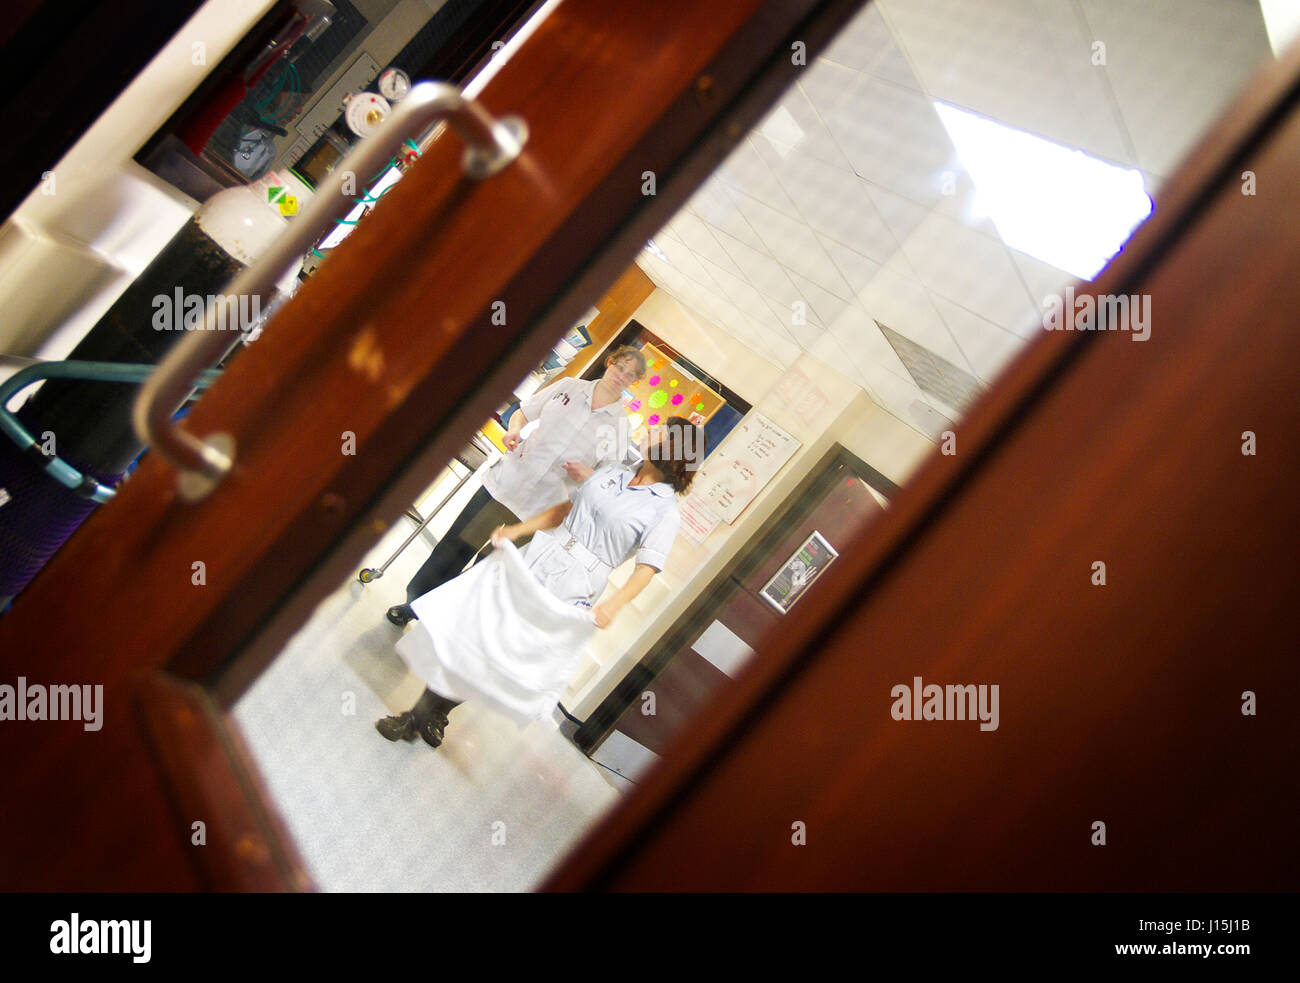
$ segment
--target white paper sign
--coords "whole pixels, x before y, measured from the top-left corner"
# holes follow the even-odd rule
[[[702,544],[712,530],[718,525],[719,519],[691,493],[679,502],[680,527],[679,532],[683,537],[698,545]]]
[[[692,493],[701,505],[724,522],[733,523],[760,491],[800,447],[800,442],[755,411],[750,411],[728,435],[721,447],[706,460],[695,480]]]

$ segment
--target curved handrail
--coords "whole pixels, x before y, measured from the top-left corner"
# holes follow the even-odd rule
[[[39,459],[41,467],[59,482],[81,496],[102,503],[117,493],[55,455],[48,455],[34,437],[7,407],[8,401],[24,388],[44,379],[59,378],[93,381],[144,383],[155,370],[156,365],[73,360],[51,361],[24,360],[34,362],[0,383],[0,431],[9,437],[23,453]],[[221,370],[211,369],[199,374],[191,388],[206,389],[219,375]]]
[[[228,340],[228,333],[214,329],[227,317],[223,306],[244,296],[266,300],[283,274],[306,252],[329,224],[354,207],[353,196],[343,193],[347,173],[366,173],[389,158],[410,133],[439,120],[446,120],[469,145],[461,161],[467,175],[480,180],[498,172],[518,156],[527,137],[526,123],[512,116],[496,120],[474,101],[464,98],[455,87],[445,83],[424,82],[415,85],[373,135],[360,142],[321,185],[313,198],[265,253],[235,278],[226,292],[208,307],[204,329],[192,331],[170,351],[141,390],[132,412],[135,430],[143,442],[178,468],[180,496],[189,501],[202,500],[234,466],[234,440],[230,434],[218,433],[201,438],[172,425],[167,407],[177,404],[200,371],[213,363]]]

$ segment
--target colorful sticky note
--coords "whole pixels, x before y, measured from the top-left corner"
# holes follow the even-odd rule
[[[681,405],[685,398],[679,393],[672,396],[672,404],[675,406]]]
[[[651,377],[648,381],[650,386],[655,386],[659,385],[661,377],[658,375],[656,375]]]
[[[632,429],[635,430],[641,426],[644,421],[644,417],[639,413],[634,413],[629,416],[629,421]]]
[[[640,400],[633,399],[628,407],[629,410],[634,412],[640,409],[642,404]]]
[[[657,414],[652,414],[647,422],[652,426],[657,425],[660,421],[661,417]]]
[[[665,405],[668,399],[667,393],[662,390],[657,390],[649,397],[648,404],[651,408],[657,409]]]
[[[678,380],[674,379],[669,382],[669,388],[675,388],[678,384]]]
[[[705,408],[705,403],[701,402],[696,405],[696,410],[702,412]]]

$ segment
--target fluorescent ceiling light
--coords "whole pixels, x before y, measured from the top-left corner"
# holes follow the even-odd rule
[[[1258,0],[1271,47],[1275,57],[1279,56],[1300,33],[1300,0]]]
[[[1122,246],[1132,232],[1153,210],[1140,171],[1112,165],[1089,155],[937,101],[935,108],[974,184],[979,208],[988,214],[1007,245],[1084,279],[1092,279]]]

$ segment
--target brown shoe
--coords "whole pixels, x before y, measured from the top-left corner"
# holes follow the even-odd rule
[[[379,733],[387,740],[394,742],[400,740],[409,742],[414,740],[417,732],[417,723],[414,715],[410,710],[398,715],[386,717],[376,722],[375,726]]]
[[[445,730],[449,722],[448,716],[444,713],[437,713],[415,723],[415,727],[422,739],[433,748],[438,748],[443,741]]]

